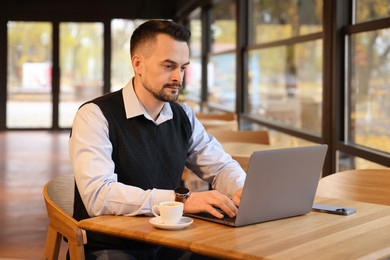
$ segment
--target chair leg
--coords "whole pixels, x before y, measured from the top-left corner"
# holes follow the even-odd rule
[[[60,247],[61,243],[62,235],[52,228],[51,223],[48,228],[46,241],[44,255],[43,259],[54,260],[58,259]]]
[[[78,260],[84,260],[85,258],[84,245],[76,245],[78,244],[71,241],[68,241],[69,253],[70,259],[73,260],[73,259]]]

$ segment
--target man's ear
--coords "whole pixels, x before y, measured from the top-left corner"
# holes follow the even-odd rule
[[[133,55],[133,57],[131,59],[132,64],[135,74],[141,74],[142,68],[142,57],[141,57],[138,55]]]

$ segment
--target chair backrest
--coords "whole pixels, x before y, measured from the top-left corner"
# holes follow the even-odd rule
[[[250,157],[246,156],[242,156],[234,155],[231,157],[238,162],[243,170],[246,172],[247,172],[249,164]]]
[[[60,176],[53,180],[48,183],[47,188],[47,192],[49,199],[53,201],[58,207],[64,211],[68,215],[72,217],[73,213],[74,191],[75,183],[73,176]]]
[[[209,133],[215,137],[219,142],[240,142],[249,143],[266,144],[270,144],[269,135],[268,131],[264,130],[252,131],[230,131],[214,130],[212,129],[207,131]]]
[[[234,113],[215,114],[211,113],[197,113],[196,116],[202,124],[206,130],[214,129],[223,130],[238,130],[238,124],[237,115]]]
[[[200,120],[205,119],[225,120],[228,121],[237,120],[237,116],[236,113],[219,113],[221,114],[213,113],[196,113],[196,117]]]
[[[44,255],[43,259],[58,259],[59,251],[62,237],[66,238],[68,242],[69,252],[71,259],[85,259],[84,250],[84,245],[86,242],[86,232],[78,227],[78,221],[72,218],[73,211],[74,189],[74,176],[60,176],[55,179],[50,181],[44,186],[43,193],[48,216],[50,221],[48,229]]]
[[[325,177],[320,180],[317,191],[316,196],[327,197],[348,200],[358,201],[379,204],[390,205],[390,168],[388,169],[375,169],[355,170],[351,170],[335,173]]]
[[[212,135],[220,142],[240,142],[247,143],[264,144],[268,145],[270,143],[268,131],[264,130],[250,131],[226,131],[214,129],[211,129],[207,132]],[[231,155],[234,159],[238,162],[246,173],[248,168],[250,156]]]

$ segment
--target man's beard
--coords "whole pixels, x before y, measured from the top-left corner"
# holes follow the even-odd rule
[[[164,84],[161,90],[159,91],[158,92],[153,90],[148,84],[144,84],[144,88],[150,93],[158,100],[164,102],[172,102],[177,101],[177,100],[179,96],[181,88],[182,90],[182,85],[179,83],[174,83],[170,84]],[[173,86],[178,87],[180,88],[173,90],[169,90],[171,91],[167,93],[165,89],[172,87]]]

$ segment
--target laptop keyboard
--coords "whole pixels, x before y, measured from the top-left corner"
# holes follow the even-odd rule
[[[224,222],[229,222],[234,223],[235,221],[235,217],[232,218],[227,215],[226,213],[221,210],[217,209],[222,215],[223,213],[223,218],[220,219],[207,212],[202,212],[189,214],[192,216],[196,216],[203,219],[216,219],[220,220]]]

